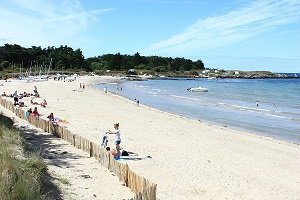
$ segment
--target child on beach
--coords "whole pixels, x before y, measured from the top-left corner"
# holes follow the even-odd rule
[[[30,114],[32,113],[32,109],[30,107],[27,112]]]
[[[107,147],[108,141],[108,135],[106,132],[102,137],[102,141],[101,146],[106,147]]]
[[[109,147],[107,147],[105,148],[107,152],[110,152],[112,156],[116,159],[119,159],[119,155],[118,155],[117,151],[109,149],[111,148]]]
[[[105,149],[106,149],[106,151],[111,153],[114,157],[114,158],[118,160],[119,158],[120,160],[120,156],[129,156],[129,153],[126,151],[122,149],[120,153],[118,155],[118,151],[113,150],[109,149],[111,148],[107,146]],[[137,154],[132,153],[135,155]]]
[[[25,113],[24,111],[24,116],[27,121],[29,116],[32,112],[32,109],[30,107]]]

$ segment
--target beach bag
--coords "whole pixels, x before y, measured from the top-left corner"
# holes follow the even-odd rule
[[[129,156],[128,152],[124,150],[123,149],[121,156]]]

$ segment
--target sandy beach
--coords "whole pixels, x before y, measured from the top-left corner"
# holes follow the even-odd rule
[[[32,125],[27,121],[16,117],[13,113],[0,106],[0,112],[9,117],[15,121],[15,126],[19,129],[21,134],[24,137],[29,148],[33,149],[41,153],[43,160],[47,166],[47,179],[57,186],[59,191],[56,190],[52,187],[48,188],[50,195],[48,195],[48,199],[54,199],[58,200],[62,199],[67,200],[83,199],[88,200],[97,199],[106,200],[110,199],[111,200],[128,199],[133,197],[134,193],[127,187],[123,184],[115,174],[104,167],[87,153],[74,147],[74,146],[63,140],[49,133],[44,132]]]
[[[100,138],[105,131],[113,128],[113,123],[120,123],[122,141],[121,146],[126,150],[137,153],[141,160],[123,160],[119,162],[127,162],[131,169],[151,181],[157,184],[157,198],[162,199],[300,199],[300,146],[298,145],[236,130],[227,127],[210,124],[167,113],[141,105],[139,106],[127,99],[108,92],[100,91],[89,86],[94,83],[108,81],[118,78],[93,76],[95,77],[79,77],[75,82],[62,82],[54,81],[27,83],[23,81],[17,81],[5,82],[1,80],[0,93],[12,94],[16,89],[19,93],[24,91],[32,93],[35,85],[41,97],[35,101],[47,100],[48,104],[46,108],[36,106],[44,118],[52,112],[59,118],[68,121],[64,124],[73,134],[79,134],[94,142],[100,142]],[[30,104],[30,97],[23,100],[27,106],[33,108]],[[85,83],[86,89],[79,89],[79,83]],[[109,145],[114,148],[113,137],[111,135]]]

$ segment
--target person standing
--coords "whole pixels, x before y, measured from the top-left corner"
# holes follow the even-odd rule
[[[110,134],[114,134],[115,136],[115,142],[117,154],[117,157],[121,156],[120,155],[120,146],[121,140],[119,127],[119,123],[115,123],[117,124],[114,124],[114,129],[115,129],[114,131],[108,130],[108,132],[106,133]]]
[[[257,108],[259,105],[259,101],[257,101],[256,104]]]
[[[34,93],[37,93],[37,86],[34,86]]]
[[[15,91],[13,95],[14,101],[14,105],[17,105],[18,103],[18,99],[19,101],[17,91]]]

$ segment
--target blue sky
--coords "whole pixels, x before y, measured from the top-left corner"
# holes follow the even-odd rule
[[[201,59],[206,67],[224,69],[257,70],[266,70],[276,72],[300,72],[300,0],[179,0],[45,0],[0,0],[0,45],[7,43],[29,47],[34,45],[43,47],[65,45],[81,49],[85,57],[97,56],[108,53],[132,54],[139,52],[143,55],[155,55],[173,57],[184,57],[194,60]]]

